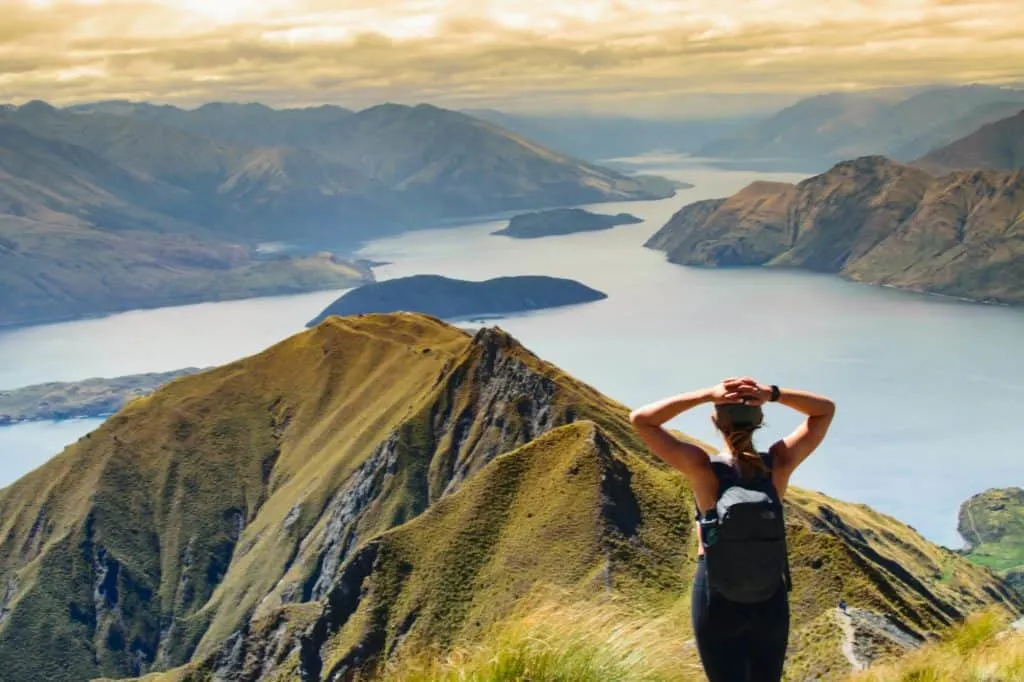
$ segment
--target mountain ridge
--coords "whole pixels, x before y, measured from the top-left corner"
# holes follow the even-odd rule
[[[123,677],[176,668],[166,679],[317,680],[374,666],[407,646],[440,646],[473,637],[508,614],[541,576],[584,597],[598,589],[659,610],[685,599],[695,562],[691,493],[680,476],[643,449],[629,425],[627,409],[536,356],[501,329],[484,328],[472,335],[424,315],[398,314],[333,318],[249,358],[181,379],[129,405],[56,458],[0,492],[0,662],[14,682],[44,675],[55,681]],[[860,608],[888,614],[921,638],[994,601],[1017,613],[1024,603],[987,572],[880,514],[805,491],[794,490],[789,513],[793,557],[793,670],[844,672],[839,626],[827,624],[839,594]]]

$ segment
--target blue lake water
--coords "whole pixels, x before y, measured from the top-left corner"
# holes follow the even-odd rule
[[[1019,350],[1024,334],[1024,310],[977,305],[846,282],[831,276],[779,271],[690,269],[666,263],[663,255],[640,246],[681,206],[693,200],[728,195],[756,179],[797,181],[801,175],[734,171],[695,166],[683,158],[651,156],[630,161],[639,168],[695,183],[670,200],[599,205],[594,210],[634,213],[646,222],[605,231],[534,240],[490,236],[505,222],[494,221],[409,234],[368,244],[360,255],[391,264],[376,269],[380,279],[425,272],[478,280],[498,275],[541,274],[575,278],[610,295],[597,303],[505,318],[497,322],[538,354],[630,406],[702,386],[729,375],[751,374],[765,381],[823,392],[835,398],[840,409],[828,441],[795,475],[796,484],[869,505],[908,522],[932,540],[958,547],[955,530],[958,505],[968,496],[988,487],[1024,484],[1024,461],[1016,446],[1024,440],[1024,422],[1017,413],[1024,398],[1024,361]],[[0,389],[48,380],[68,380],[217,364],[256,352],[298,330],[340,292],[323,293],[133,312],[100,319],[30,328],[0,334]],[[72,422],[68,424],[30,424],[0,429],[0,485],[5,485],[93,427],[94,423]],[[763,446],[795,426],[800,418],[783,407],[768,406]],[[715,440],[707,408],[682,416],[672,424],[704,440]]]

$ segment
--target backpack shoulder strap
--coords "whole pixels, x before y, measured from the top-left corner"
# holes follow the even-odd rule
[[[718,484],[718,489],[716,495],[716,499],[721,496],[725,484],[729,477],[733,475],[733,471],[730,465],[724,461],[717,455],[709,456],[712,471]],[[695,496],[694,497],[695,517],[698,522],[702,517],[702,513],[700,509]]]
[[[788,552],[788,546],[785,555],[785,560],[783,576],[787,592],[792,592],[792,580]],[[769,452],[761,453],[761,456],[769,475],[769,480],[771,480],[771,473],[773,469],[774,459],[774,454],[769,448]],[[781,507],[783,501],[778,497],[778,493],[775,489],[774,484],[769,486],[772,494],[775,498]]]

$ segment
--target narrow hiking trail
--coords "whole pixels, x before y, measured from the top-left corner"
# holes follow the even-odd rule
[[[977,541],[977,546],[983,544],[983,540],[980,534],[977,529],[971,508],[970,502],[969,500],[965,507],[969,523]]]
[[[849,662],[853,671],[861,671],[867,669],[874,661],[873,647],[870,642],[888,641],[892,645],[905,652],[919,648],[924,643],[921,638],[905,630],[899,625],[880,614],[862,608],[848,607],[846,611],[836,607],[834,613],[844,635],[841,647],[843,655]]]
[[[855,629],[851,618],[848,614],[837,608],[835,612],[836,617],[844,635],[841,647],[844,657],[849,661],[852,671],[859,671],[864,670],[867,666],[858,659],[854,650],[855,642]]]

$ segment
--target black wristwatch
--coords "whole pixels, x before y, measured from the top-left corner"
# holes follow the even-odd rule
[[[778,386],[773,384],[771,387],[771,393],[770,402],[777,402],[780,398],[780,390]]]

